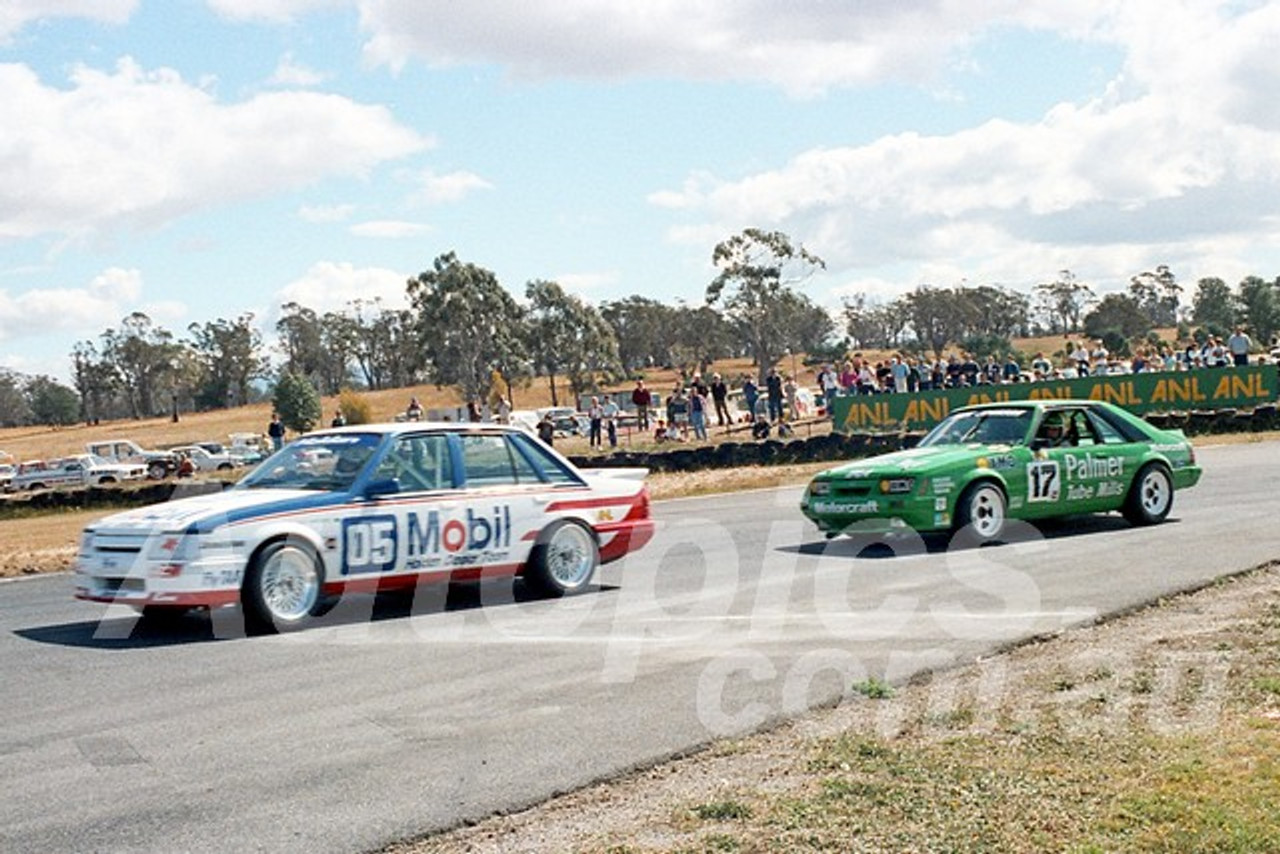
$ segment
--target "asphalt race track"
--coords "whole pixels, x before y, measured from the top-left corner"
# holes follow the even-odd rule
[[[798,488],[654,504],[661,530],[645,551],[603,570],[598,590],[559,602],[523,601],[506,585],[467,590],[423,589],[416,598],[346,601],[321,626],[290,636],[245,638],[235,609],[156,626],[138,622],[130,611],[74,601],[67,574],[0,584],[0,849],[6,852],[91,851],[193,851],[353,852],[511,809],[837,699],[868,675],[899,683],[922,669],[943,666],[1280,558],[1280,492],[1274,488],[1275,443],[1202,448],[1203,482],[1177,498],[1170,521],[1156,528],[1130,529],[1118,515],[1087,517],[1023,532],[1018,544],[951,553],[944,538],[862,550],[846,538],[827,543],[797,512]]]

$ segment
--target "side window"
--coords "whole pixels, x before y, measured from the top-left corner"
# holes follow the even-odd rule
[[[453,475],[447,435],[441,434],[401,436],[380,463],[376,477],[382,479],[395,479],[399,481],[402,491],[423,491],[453,488]]]
[[[540,471],[544,482],[555,484],[567,483],[572,484],[578,484],[582,482],[576,477],[540,442],[526,436],[515,434],[511,438],[516,450],[534,463]]]
[[[511,485],[519,482],[519,476],[515,467],[512,453],[504,436],[491,434],[460,435],[464,468],[467,486]]]
[[[1125,443],[1129,440],[1114,426],[1104,419],[1090,413],[1089,419],[1098,436],[1101,443],[1108,445]]]
[[[1088,417],[1084,411],[1078,410],[1070,414],[1069,433],[1071,444],[1079,446],[1091,446],[1098,443]]]

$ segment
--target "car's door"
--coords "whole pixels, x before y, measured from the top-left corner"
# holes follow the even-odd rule
[[[1040,517],[1114,509],[1122,503],[1131,466],[1122,436],[1113,430],[1105,434],[1082,406],[1056,409],[1061,420],[1063,435],[1056,443],[1041,432],[1037,437],[1033,461],[1027,466],[1027,497],[1028,515]]]

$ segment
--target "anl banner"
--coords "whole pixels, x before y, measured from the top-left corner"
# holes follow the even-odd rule
[[[836,397],[834,405],[834,428],[843,432],[892,428],[914,429],[931,427],[947,416],[952,409],[974,404],[1045,399],[1088,399],[1111,402],[1135,413],[1248,408],[1276,402],[1279,385],[1276,364],[1242,367],[1209,368],[1182,372],[1157,372],[1002,385],[985,385],[945,390]]]

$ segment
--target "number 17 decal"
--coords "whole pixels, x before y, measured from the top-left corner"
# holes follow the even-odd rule
[[[1042,460],[1029,463],[1027,467],[1028,485],[1029,489],[1028,502],[1053,502],[1058,500],[1060,489],[1059,462],[1051,460]]]

